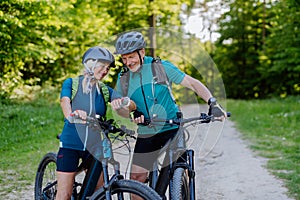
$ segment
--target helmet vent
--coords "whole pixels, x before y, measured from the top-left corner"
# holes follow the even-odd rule
[[[130,47],[131,47],[135,46],[136,42],[137,41],[132,41],[130,45]]]
[[[99,48],[99,50],[105,57],[106,55],[106,54],[103,50]]]
[[[127,41],[125,41],[123,45],[123,48],[126,48],[127,47],[129,42]]]

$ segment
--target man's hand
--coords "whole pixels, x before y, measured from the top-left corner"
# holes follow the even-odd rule
[[[213,97],[211,98],[210,98],[208,102],[209,106],[208,116],[209,115],[213,115],[216,120],[220,120],[222,121],[227,118],[227,116],[226,112],[222,107],[221,105],[217,103],[216,99]]]
[[[139,125],[143,125],[145,126],[149,125],[150,121],[149,119],[145,119],[144,114],[142,112],[135,110],[131,112],[131,118],[132,122],[133,122]]]
[[[132,120],[134,123],[139,124],[144,124],[144,115],[139,116],[141,117],[133,118]]]

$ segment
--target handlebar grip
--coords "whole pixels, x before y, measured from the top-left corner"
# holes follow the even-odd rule
[[[127,128],[127,134],[130,136],[134,136],[135,135],[135,131],[133,130],[128,130]]]
[[[226,113],[227,117],[231,117],[231,112],[228,112]]]

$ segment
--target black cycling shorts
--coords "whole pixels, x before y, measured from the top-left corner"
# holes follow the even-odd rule
[[[90,154],[88,151],[83,151],[65,148],[60,148],[57,155],[57,171],[66,172],[75,172],[79,164],[79,160],[82,159],[82,161],[86,161]]]
[[[146,169],[151,170],[153,166],[154,161],[155,162],[159,155],[160,151],[161,148],[165,146],[167,142],[175,136],[178,130],[179,129],[174,129],[160,133],[152,135],[146,134],[148,135],[140,135],[137,139],[135,146],[132,164],[134,164],[142,167]]]

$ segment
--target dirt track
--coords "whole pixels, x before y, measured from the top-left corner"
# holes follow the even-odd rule
[[[240,133],[234,128],[234,123],[229,121],[210,126],[208,125],[202,130],[197,131],[204,135],[200,137],[196,137],[191,145],[194,149],[198,148],[200,150],[195,153],[196,173],[197,200],[201,200],[285,200],[289,200],[286,194],[287,193],[287,189],[283,187],[283,182],[277,179],[264,168],[266,160],[255,155],[248,147],[247,142],[240,139]],[[205,112],[205,107],[204,109],[194,105],[190,105],[183,108],[187,115],[194,115],[195,111],[199,109],[203,112]],[[211,149],[218,135],[221,129],[222,133],[216,145]],[[208,156],[206,152],[210,152]]]
[[[268,172],[264,167],[266,160],[255,155],[247,146],[247,142],[240,139],[240,133],[234,128],[234,124],[230,121],[226,121],[225,123],[217,122],[213,124],[202,125],[197,128],[191,128],[191,142],[190,147],[195,150],[196,185],[197,193],[197,200],[273,200],[290,200],[286,195],[287,189],[283,187],[283,182],[277,179]],[[33,186],[22,191],[23,198],[20,193],[12,193],[8,196],[5,196],[4,199],[16,199],[29,200],[33,199]],[[194,116],[201,112],[206,112],[206,107],[195,105],[183,106],[184,116]],[[192,132],[197,130],[197,134]]]

